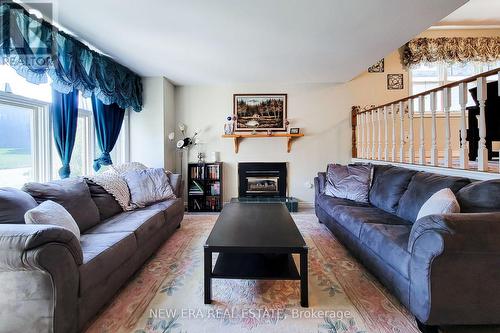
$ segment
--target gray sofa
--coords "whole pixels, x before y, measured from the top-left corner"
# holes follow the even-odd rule
[[[70,179],[43,184],[31,183],[25,185],[24,191],[0,187],[0,332],[77,332],[82,330],[96,314],[179,226],[184,214],[184,206],[182,198],[182,181],[179,175],[169,174],[170,181],[178,198],[156,203],[147,207],[125,213],[110,194],[98,185],[83,178]],[[60,203],[72,214],[81,231],[81,242],[69,231],[58,226],[24,224],[23,214],[47,198]]]
[[[466,178],[452,177],[423,172],[417,172],[404,168],[380,165],[374,167],[373,183],[369,193],[369,203],[362,203],[331,197],[324,194],[326,175],[320,172],[315,179],[315,210],[319,221],[327,226],[336,237],[414,314],[420,329],[424,332],[435,332],[438,326],[459,325],[500,325],[500,180],[473,182]],[[463,212],[459,214],[433,215],[414,221],[421,206],[433,193],[443,188],[450,188],[456,195]]]

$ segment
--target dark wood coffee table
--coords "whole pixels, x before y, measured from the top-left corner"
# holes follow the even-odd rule
[[[216,278],[225,279],[300,280],[301,302],[302,307],[308,307],[308,263],[307,259],[308,249],[304,240],[287,209],[283,204],[275,203],[260,204],[252,203],[230,203],[224,207],[204,246],[204,298],[205,304],[211,304],[211,279]],[[300,254],[300,275],[293,259],[292,254]],[[215,266],[212,267],[212,253],[219,253]]]

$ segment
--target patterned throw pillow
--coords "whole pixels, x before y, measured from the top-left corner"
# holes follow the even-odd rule
[[[27,211],[24,216],[26,224],[47,224],[59,226],[69,230],[75,235],[78,240],[80,240],[80,230],[76,222],[69,212],[61,205],[51,200],[46,200],[36,207]]]
[[[329,196],[351,200],[359,202],[368,203],[368,196],[371,183],[373,170],[372,165],[349,165],[329,164],[327,168],[327,180],[324,193]]]
[[[94,176],[88,177],[88,179],[101,186],[109,193],[115,198],[124,211],[130,211],[136,208],[135,206],[130,203],[130,194],[128,186],[125,180],[114,169],[110,169]]]
[[[111,165],[111,169],[112,169],[117,173],[121,175],[122,174],[129,171],[133,171],[144,170],[148,169],[148,167],[141,163],[137,162],[128,162],[130,163],[126,163],[115,165]]]

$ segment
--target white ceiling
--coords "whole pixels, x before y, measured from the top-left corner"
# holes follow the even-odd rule
[[[500,0],[470,0],[470,1],[445,18],[436,25],[474,26],[482,26],[486,25],[495,26],[500,26]]]
[[[350,80],[374,63],[452,12],[468,0],[233,0],[144,0],[140,1],[96,0],[58,0],[56,4],[55,20],[83,39],[143,76],[165,76],[178,85],[197,84],[217,84],[271,82],[290,83],[307,83],[344,82]]]

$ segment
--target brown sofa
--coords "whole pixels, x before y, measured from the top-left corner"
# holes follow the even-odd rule
[[[156,203],[147,207],[124,213],[114,200],[101,186],[84,179],[71,179],[44,184],[32,183],[25,185],[24,191],[6,188],[0,189],[0,332],[77,332],[82,330],[96,314],[180,225],[184,214],[184,206],[182,198],[182,181],[179,175],[169,174],[170,181],[178,198]],[[58,226],[24,224],[23,215],[27,210],[48,199],[59,202],[72,214],[81,231],[81,242],[69,231]]]

